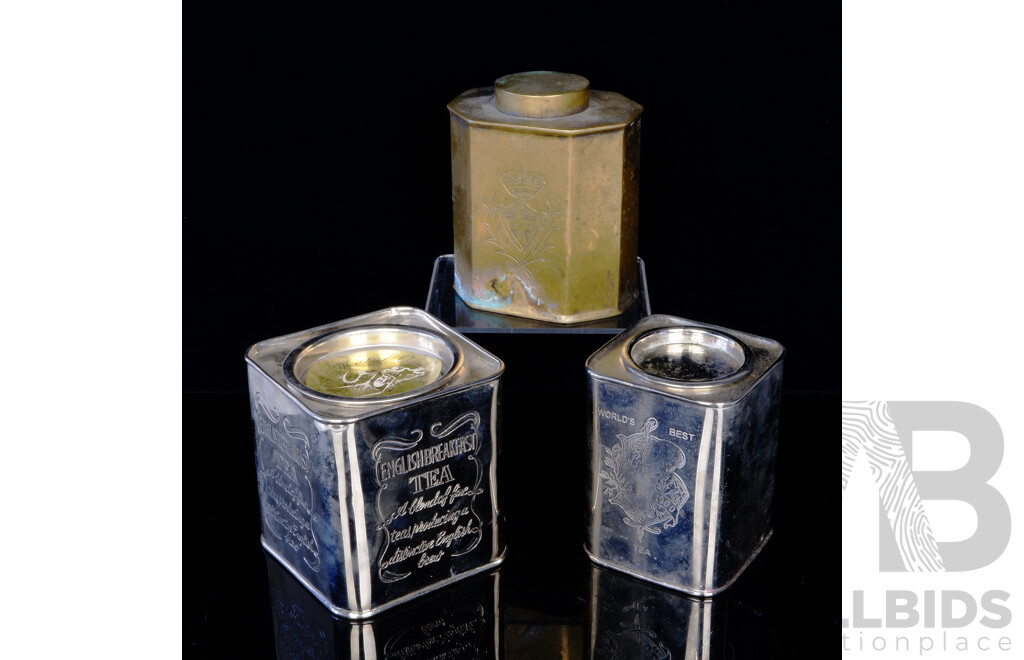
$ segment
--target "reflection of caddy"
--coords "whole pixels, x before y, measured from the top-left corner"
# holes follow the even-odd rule
[[[502,362],[424,312],[410,308],[394,308],[255,344],[247,353],[262,518],[264,547],[335,614],[358,619],[497,565],[504,556],[504,545],[498,524],[496,469],[499,381],[504,368]],[[320,379],[337,365],[337,390]],[[349,386],[350,396],[336,394]]]

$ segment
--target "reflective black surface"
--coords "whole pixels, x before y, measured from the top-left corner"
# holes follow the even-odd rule
[[[279,660],[303,658],[407,658],[411,660],[441,657],[495,659],[502,657],[503,633],[500,606],[500,571],[470,578],[448,588],[424,596],[394,610],[368,620],[357,621],[335,618],[276,560],[268,556],[267,567],[276,652]]]
[[[840,275],[838,6],[740,6],[728,2],[676,21],[656,7],[625,7],[613,16],[579,6],[567,11],[432,5],[429,20],[394,10],[337,7],[322,14],[290,4],[270,12],[216,5],[192,8],[185,33],[183,481],[183,655],[188,658],[277,658],[274,600],[262,551],[252,431],[242,354],[254,342],[395,305],[423,306],[435,258],[453,251],[448,102],[462,92],[518,70],[547,69],[583,74],[595,89],[613,90],[643,104],[638,254],[644,258],[652,310],[778,339],[787,349],[780,431],[774,536],[748,570],[722,597],[728,599],[725,633],[710,644],[728,657],[821,657],[840,624],[831,604],[839,585],[839,527],[831,479],[824,479],[825,449],[839,403]],[[500,573],[500,629],[505,657],[586,657],[591,651],[591,567],[582,550],[586,396],[583,363],[608,335],[496,335],[471,337],[506,361],[503,466],[508,557]],[[629,601],[606,610],[597,639],[633,625]],[[666,641],[653,620],[642,625]]]

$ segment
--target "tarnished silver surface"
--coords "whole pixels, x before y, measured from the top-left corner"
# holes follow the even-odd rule
[[[597,351],[587,362],[591,409],[587,460],[589,464],[586,550],[595,562],[673,588],[697,595],[710,595],[728,586],[750,562],[770,536],[784,347],[772,340],[670,316],[654,315],[642,320]]]
[[[404,660],[435,660],[439,658],[497,660],[502,657],[502,620],[500,608],[500,571],[474,577],[369,619],[356,621],[336,619],[275,559],[268,557],[267,564],[277,660],[381,660],[397,658]]]
[[[503,556],[497,483],[500,380],[504,363],[419,309],[396,307],[258,343],[247,351],[250,399],[254,428],[264,547],[335,614],[359,619],[499,564]]]

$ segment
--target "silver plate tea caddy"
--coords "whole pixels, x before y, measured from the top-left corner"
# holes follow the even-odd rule
[[[697,595],[710,595],[730,585],[770,537],[784,348],[779,343],[760,337],[666,315],[652,315],[640,321],[594,353],[586,363],[591,404],[588,435],[587,523],[586,551],[595,562],[662,585]]]
[[[498,565],[505,554],[499,520],[497,469],[501,361],[418,308],[396,307],[254,344],[246,355],[255,440],[264,547],[337,616],[362,618]]]

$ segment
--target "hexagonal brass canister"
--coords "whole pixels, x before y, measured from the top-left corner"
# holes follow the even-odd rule
[[[467,304],[475,308],[557,323],[575,323],[614,316],[625,310],[637,296],[638,163],[642,106],[614,92],[590,91],[587,79],[565,73],[531,72],[498,78],[494,87],[469,90],[450,102],[456,291]]]

